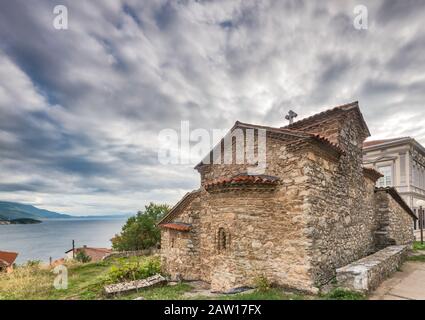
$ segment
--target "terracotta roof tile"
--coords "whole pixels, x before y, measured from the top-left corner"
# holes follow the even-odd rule
[[[259,129],[264,129],[272,133],[279,134],[285,134],[303,139],[311,139],[326,147],[328,151],[335,152],[339,155],[344,154],[343,150],[336,144],[331,142],[328,138],[322,136],[311,132],[309,132],[309,127],[313,126],[343,114],[352,110],[357,110],[360,121],[367,135],[370,136],[370,131],[359,108],[358,100],[354,102],[338,106],[332,108],[295,122],[287,126],[278,128],[267,126],[249,124],[236,121],[230,132],[237,128],[241,127]],[[195,166],[196,170],[206,164],[202,161]],[[216,148],[222,143],[223,139],[217,144]],[[212,151],[205,157],[207,158],[211,156]]]
[[[190,224],[180,223],[167,223],[165,224],[161,224],[160,227],[174,230],[178,231],[182,231],[185,232],[190,231],[192,226]]]
[[[10,266],[11,265],[14,263],[19,253],[13,252],[0,251],[0,260],[4,261],[6,264]]]
[[[91,259],[93,262],[101,260],[104,256],[108,255],[108,254],[113,252],[111,249],[105,248],[82,247],[81,247],[77,248],[75,248],[75,253],[77,253],[81,251],[84,251],[86,255],[88,255]],[[69,250],[64,253],[72,252],[72,249]]]
[[[223,177],[208,182],[204,184],[205,189],[209,189],[212,187],[220,186],[243,185],[257,184],[270,185],[277,185],[279,181],[278,177],[266,175],[256,175],[241,174],[228,178]]]

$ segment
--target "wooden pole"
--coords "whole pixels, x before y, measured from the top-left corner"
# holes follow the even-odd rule
[[[421,241],[421,245],[423,245],[424,241],[423,243],[423,236],[424,220],[424,211],[422,206],[420,206],[419,216],[420,222],[419,220],[420,226]]]
[[[75,242],[76,241],[72,240],[72,256],[74,260],[75,258]]]

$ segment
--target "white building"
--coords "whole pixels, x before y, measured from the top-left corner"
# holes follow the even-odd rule
[[[377,186],[384,187],[388,186],[395,187],[406,202],[414,211],[417,216],[418,214],[417,200],[425,200],[425,148],[414,139],[410,137],[404,137],[384,140],[366,141],[363,148],[363,159],[365,167],[372,167],[381,172],[385,176],[377,182]]]

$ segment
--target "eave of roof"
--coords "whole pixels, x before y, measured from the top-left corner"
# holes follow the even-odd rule
[[[161,224],[160,227],[163,228],[179,231],[183,232],[187,232],[191,230],[192,226],[191,224],[188,224],[176,222],[177,223],[169,223]]]
[[[411,137],[399,137],[401,138],[397,138],[385,139],[375,140],[365,141],[363,145],[363,149],[368,149],[376,147],[381,147],[383,146],[395,144],[410,143],[412,139]]]
[[[204,186],[206,190],[209,190],[210,188],[228,186],[252,185],[267,185],[274,186],[279,183],[279,178],[274,176],[264,175],[257,175],[239,174],[229,178],[224,177],[216,179],[205,183]]]
[[[0,259],[4,261],[10,265],[12,265],[15,261],[19,253],[13,252],[0,251]]]
[[[75,251],[82,250],[87,250],[99,252],[106,253],[111,253],[112,251],[111,249],[103,248],[84,247],[79,247],[74,249]],[[68,249],[70,250],[65,251],[65,253],[68,253],[73,251],[73,249]]]
[[[171,209],[157,224],[159,226],[162,224],[169,222],[172,218],[186,208],[196,197],[201,191],[201,189],[186,193],[184,197],[172,208]]]
[[[0,259],[0,267],[8,267],[9,265],[9,263],[7,261]]]
[[[418,219],[414,212],[412,210],[403,199],[398,192],[394,187],[377,187],[376,189],[375,187],[375,192],[385,192],[391,195],[394,200],[399,203],[402,208],[410,215],[416,220]]]
[[[420,150],[423,155],[425,155],[425,147],[420,144],[417,140],[411,137],[402,137],[400,138],[387,139],[379,140],[373,140],[365,142],[364,147],[363,145],[363,150],[366,151],[378,150],[385,147],[386,148],[405,144],[409,144],[413,145],[419,150]]]

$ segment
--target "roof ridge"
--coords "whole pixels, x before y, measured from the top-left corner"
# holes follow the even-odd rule
[[[336,150],[339,154],[344,154],[344,152],[337,144],[333,143],[327,138],[319,134],[314,133],[306,131],[299,130],[280,127],[275,127],[245,123],[238,121],[237,120],[229,131],[230,134],[235,129],[239,127],[252,128],[259,128],[267,130],[270,132],[291,135],[294,137],[304,139],[312,139],[318,142],[323,143],[332,148]],[[206,157],[210,156],[211,152],[218,146],[220,145],[224,138],[224,136],[217,145],[210,151]],[[203,160],[205,157],[195,166],[195,170],[200,166],[204,165]]]
[[[157,222],[157,226],[158,225],[168,222],[168,221],[174,214],[179,208],[181,206],[187,205],[192,201],[194,196],[195,196],[201,192],[201,188],[199,188],[199,189],[188,192],[183,196],[181,200],[176,203],[164,217]]]
[[[359,106],[359,102],[358,101],[354,101],[354,102],[349,103],[332,107],[328,108],[327,109],[320,112],[307,117],[288,125],[281,128],[286,128],[290,129],[291,126],[294,126],[302,123],[307,122],[313,119],[324,115],[330,113],[340,110],[347,111]]]
[[[375,192],[378,192],[383,191],[391,195],[396,202],[398,202],[401,207],[411,216],[416,220],[418,220],[418,218],[402,197],[395,187],[375,187]]]

